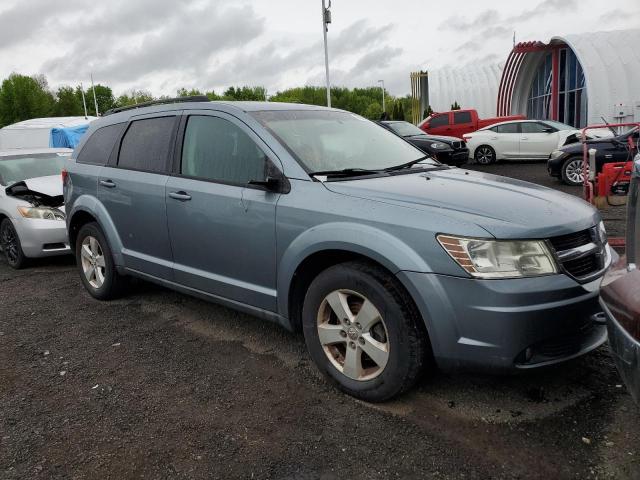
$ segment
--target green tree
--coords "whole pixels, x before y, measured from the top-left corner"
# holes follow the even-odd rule
[[[398,102],[398,120],[406,121],[405,113],[403,105],[403,102]]]
[[[460,110],[461,107],[460,106],[456,100],[451,106],[451,110]]]
[[[97,101],[99,114],[102,114],[116,106],[116,101],[111,88],[100,84],[95,84],[95,98]],[[87,105],[88,115],[95,115],[94,89],[90,87],[86,90],[85,94]]]
[[[56,92],[56,101],[54,111],[54,116],[82,116],[85,114],[82,100],[82,95],[80,87],[60,86]]]
[[[362,115],[367,118],[371,120],[378,120],[382,113],[382,106],[377,102],[371,102],[368,106]]]
[[[31,118],[46,117],[52,115],[55,105],[55,100],[53,94],[49,91],[47,82],[45,76],[37,76],[31,77],[14,73],[12,73],[8,78],[4,80],[0,88],[0,126],[3,126]]]
[[[231,86],[223,94],[223,99],[228,100],[251,101],[265,101],[266,91],[264,87],[250,87],[246,86],[240,87],[235,87]]]
[[[116,106],[121,107],[133,105],[151,101],[156,100],[153,96],[149,91],[143,90],[132,90],[119,96],[116,101]]]
[[[422,118],[424,119],[428,117],[434,113],[434,112],[431,106],[429,104],[427,108],[423,113],[423,117]]]

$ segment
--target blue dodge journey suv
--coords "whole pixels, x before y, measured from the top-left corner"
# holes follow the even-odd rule
[[[64,189],[69,237],[84,286],[95,299],[107,300],[124,292],[127,277],[138,277],[277,322],[287,328],[302,331],[312,359],[327,377],[351,395],[370,401],[383,401],[408,389],[425,368],[487,368],[493,371],[513,371],[552,364],[584,354],[607,340],[597,296],[601,278],[612,257],[598,212],[580,199],[525,182],[454,168],[438,163],[395,134],[353,113],[322,107],[279,103],[209,102],[197,97],[186,100],[114,111],[94,122],[66,166]]]

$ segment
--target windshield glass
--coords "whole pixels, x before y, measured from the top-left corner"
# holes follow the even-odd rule
[[[408,122],[395,122],[386,124],[394,131],[398,134],[404,137],[405,136],[424,135],[425,133],[419,128],[412,124]]]
[[[64,166],[65,161],[70,155],[70,153],[42,153],[38,154],[20,154],[0,157],[0,184],[7,186],[20,181],[27,179],[60,174]]]
[[[319,111],[270,111],[252,112],[253,116],[279,140],[297,159],[308,172],[314,172],[353,169],[380,170],[414,161],[424,156],[424,153],[391,132],[364,118],[348,112]],[[441,165],[429,158],[423,162],[433,165]]]
[[[548,120],[545,120],[544,123],[555,128],[559,130],[577,130],[577,128],[560,122]]]

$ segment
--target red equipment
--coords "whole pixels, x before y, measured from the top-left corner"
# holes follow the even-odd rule
[[[584,196],[585,200],[594,205],[597,206],[596,198],[604,198],[608,201],[608,197],[614,194],[618,195],[625,194],[628,190],[633,164],[632,159],[627,162],[622,162],[608,163],[603,165],[602,172],[596,174],[595,167],[593,173],[590,172],[589,151],[586,141],[586,134],[587,130],[601,129],[608,129],[616,127],[640,127],[640,123],[622,123],[618,124],[598,125],[587,126],[581,130],[581,140],[583,147],[583,162],[582,166],[583,174]],[[625,247],[625,237],[614,237],[609,239],[609,244],[613,247]],[[633,139],[629,136],[629,151],[633,153],[635,146],[633,143]],[[593,194],[597,192],[597,197]]]

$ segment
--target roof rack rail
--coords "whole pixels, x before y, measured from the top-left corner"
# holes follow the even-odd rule
[[[209,102],[210,100],[207,96],[203,95],[198,95],[194,96],[188,96],[155,100],[136,104],[127,106],[113,108],[105,112],[102,116],[105,116],[116,113],[155,105],[169,104],[173,103],[190,102]]]

